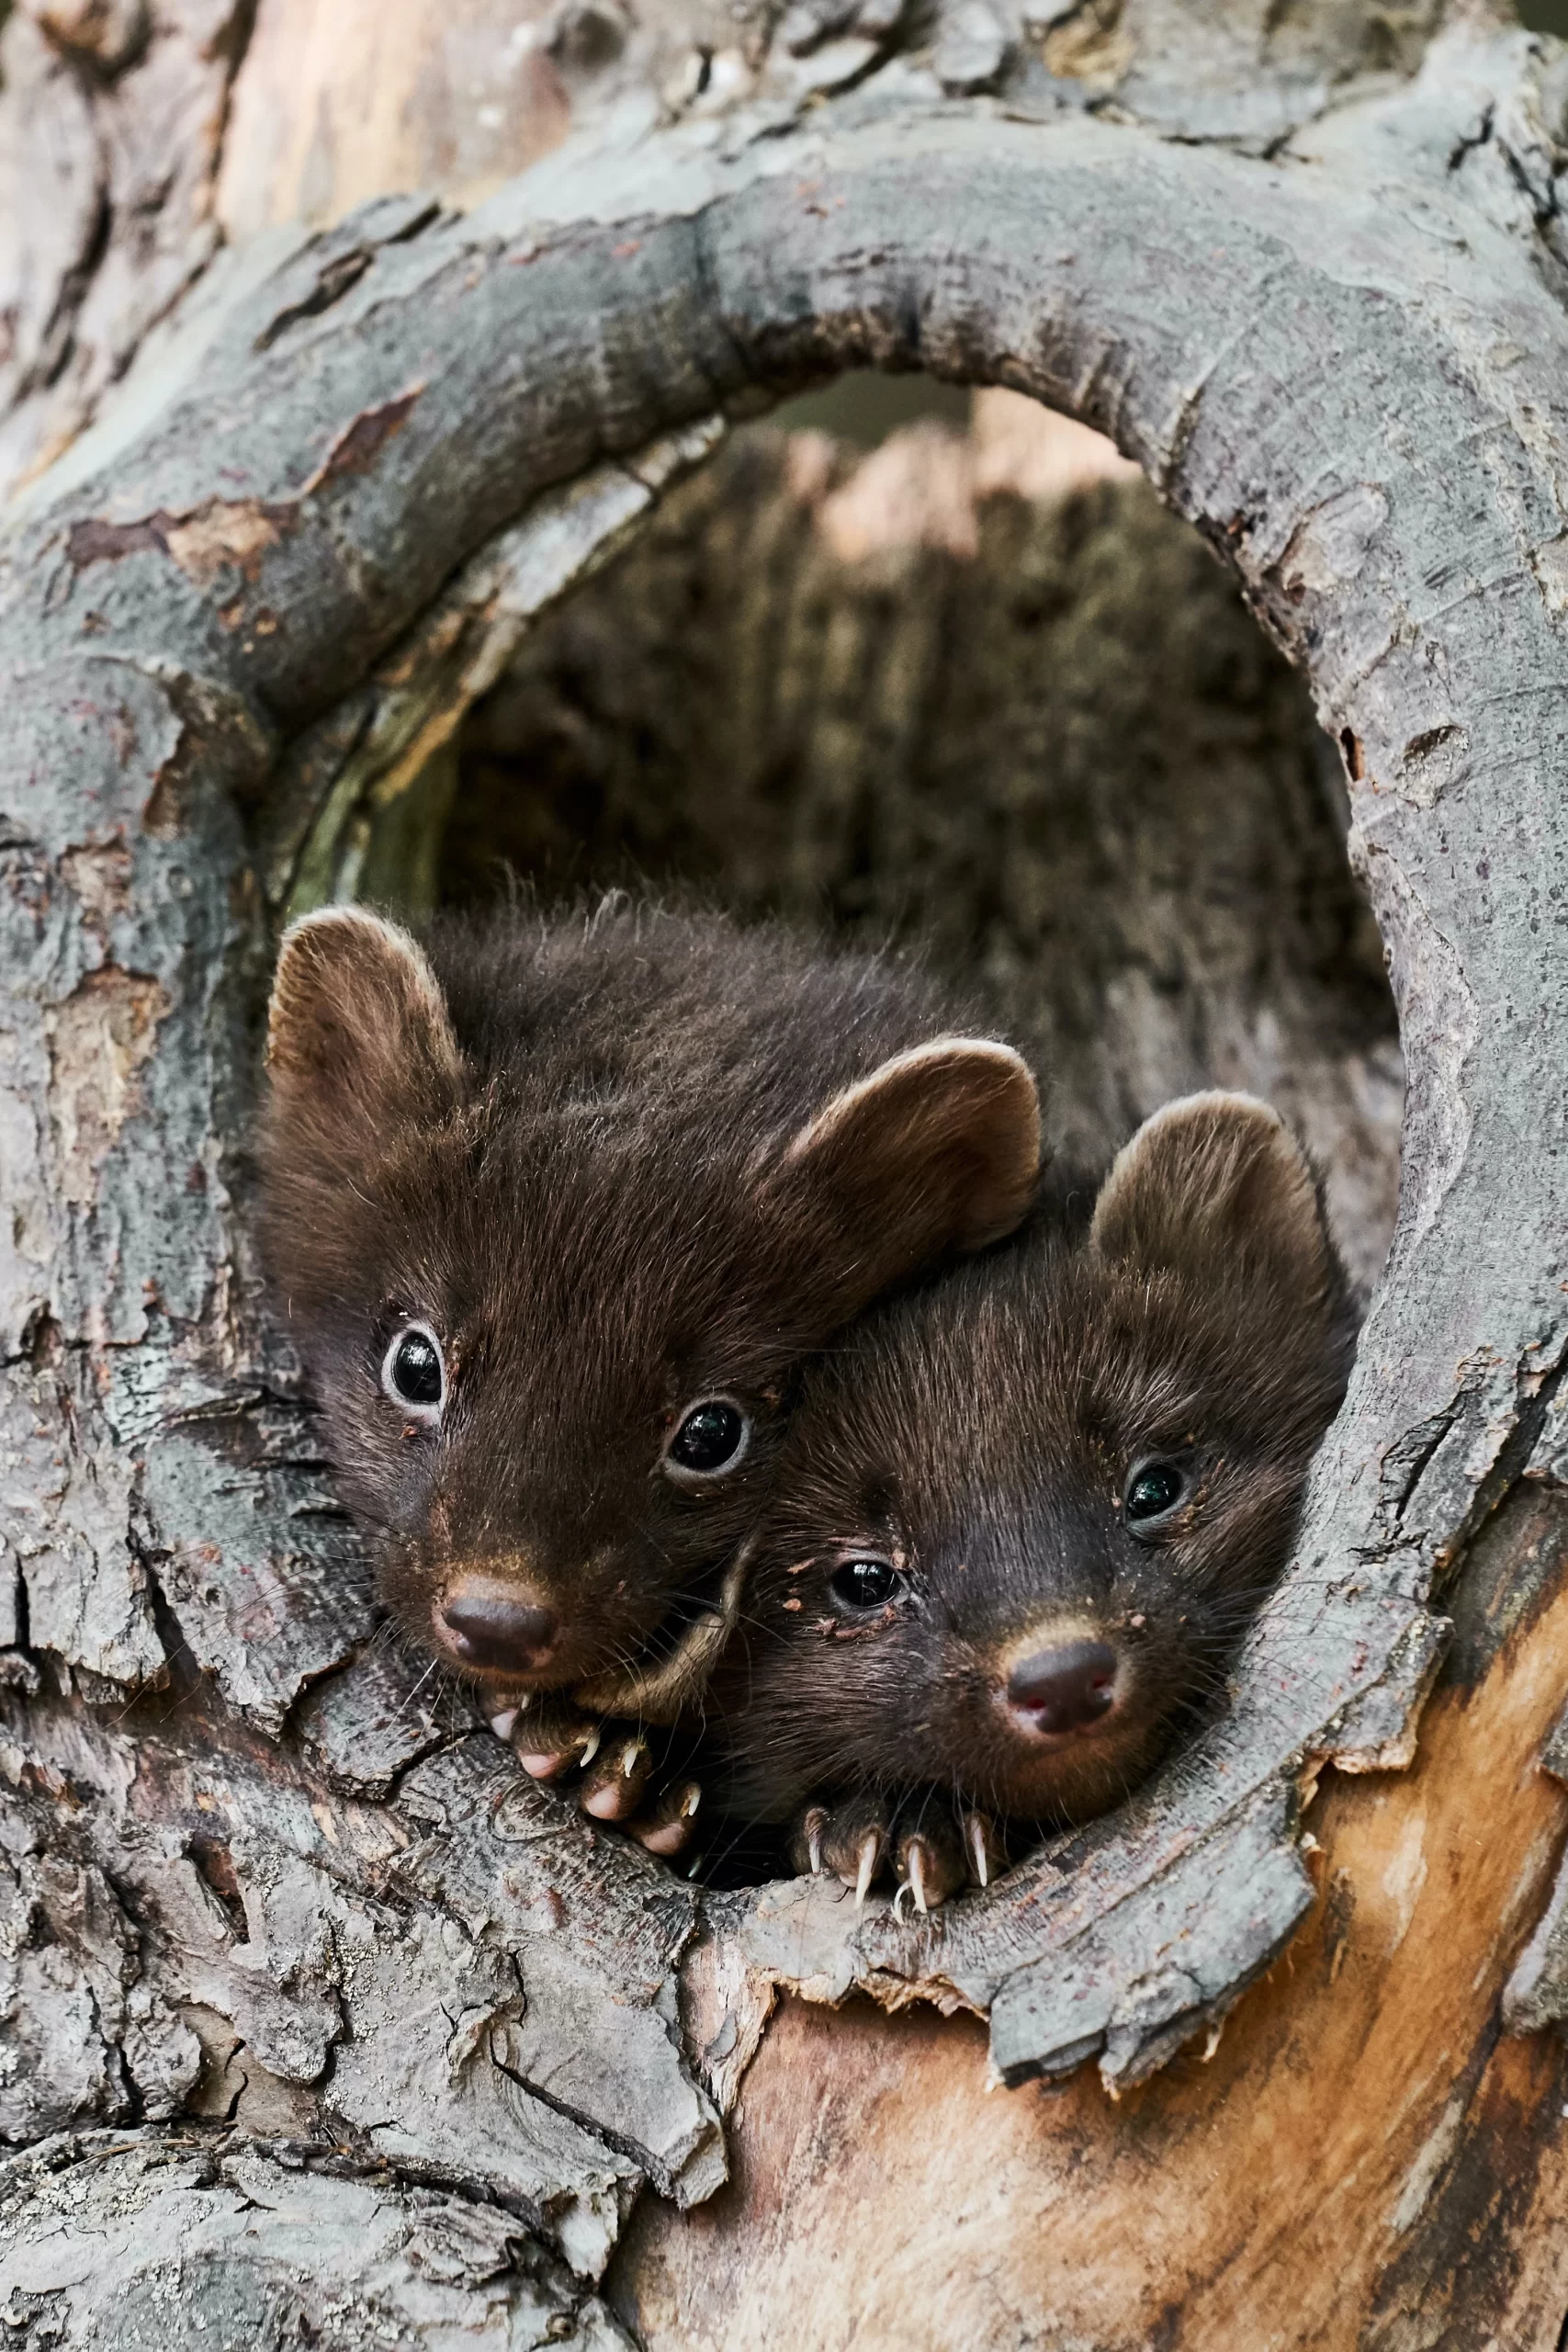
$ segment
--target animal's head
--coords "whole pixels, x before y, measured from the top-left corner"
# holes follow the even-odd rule
[[[1284,1568],[1310,1460],[1342,1396],[1351,1342],[1345,1293],[1310,1168],[1273,1111],[1243,1095],[1204,1094],[1168,1105],[1122,1151],[1100,1193],[1087,1236],[1045,1228],[876,1311],[812,1368],[784,1451],[755,1567],[748,1688],[737,1700],[739,1801],[775,1819],[824,1790],[937,1784],[1000,1815],[1073,1821],[1106,1810],[1148,1770],[1181,1717],[1220,1686],[1236,1637]]]
[[[302,1345],[346,1501],[378,1535],[383,1590],[417,1642],[506,1692],[569,1689],[589,1704],[671,1715],[705,1665],[717,1586],[760,1507],[797,1362],[892,1283],[1011,1227],[1028,1208],[1038,1169],[1038,1106],[1029,1071],[1011,1049],[983,1040],[933,1039],[872,1069],[782,1133],[760,1132],[743,1086],[716,1087],[709,1102],[674,1040],[636,1082],[532,1075],[526,1047],[503,1069],[466,1059],[435,972],[417,944],[395,926],[357,910],[333,910],[296,923],[283,944],[269,1021],[265,1236],[278,1306]]]

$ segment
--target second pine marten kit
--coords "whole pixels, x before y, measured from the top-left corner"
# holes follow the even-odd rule
[[[1038,1102],[1025,1060],[913,964],[823,953],[778,933],[614,902],[548,919],[526,908],[415,942],[391,923],[340,909],[290,933],[273,993],[265,1231],[277,1310],[297,1334],[344,1495],[371,1537],[389,1611],[407,1639],[467,1680],[527,1768],[668,1856],[739,1849],[835,1874],[857,1892],[896,1878],[921,1908],[993,1877],[1029,1834],[1111,1809],[1221,1696],[1238,1640],[1285,1566],[1311,1458],[1344,1393],[1355,1319],[1310,1167],[1275,1113],[1244,1095],[1201,1094],[1167,1106],[1134,1135],[1100,1186],[1041,1185]]]

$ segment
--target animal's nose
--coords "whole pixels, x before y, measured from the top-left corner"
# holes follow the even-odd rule
[[[488,1579],[468,1579],[449,1589],[437,1612],[437,1623],[449,1645],[465,1663],[481,1670],[515,1673],[536,1672],[546,1664],[559,1630],[556,1612],[514,1588]]]
[[[1061,1735],[1087,1729],[1101,1719],[1114,1704],[1118,1655],[1106,1642],[1082,1639],[1058,1646],[1043,1649],[1019,1661],[1010,1672],[1005,1690],[1009,1707],[1032,1733]]]

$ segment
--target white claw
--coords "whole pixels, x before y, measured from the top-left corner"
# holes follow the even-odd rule
[[[976,1877],[982,1889],[988,1885],[988,1858],[984,1826],[977,1817],[971,1816],[966,1826]]]
[[[516,1706],[501,1711],[489,1718],[490,1726],[496,1736],[503,1742],[508,1741],[517,1721],[520,1711]]]
[[[682,1800],[681,1807],[681,1817],[688,1820],[695,1816],[700,1805],[701,1798],[700,1786],[693,1785],[688,1791]]]
[[[902,1920],[902,1905],[905,1897],[912,1893],[912,1889],[908,1880],[899,1883],[894,1894],[892,1905],[892,1916],[897,1920]]]
[[[823,1837],[829,1816],[822,1808],[810,1809],[806,1819],[806,1829],[809,1867],[813,1875],[820,1875],[823,1868]]]
[[[878,1833],[874,1829],[868,1829],[861,1843],[855,1894],[855,1907],[857,1911],[863,1907],[877,1864],[881,1842]]]
[[[602,1739],[602,1726],[595,1724],[591,1730],[583,1746],[579,1759],[581,1766],[585,1768],[597,1754]]]
[[[643,1753],[643,1742],[635,1739],[627,1742],[622,1750],[621,1768],[623,1777],[629,1778],[633,1776]]]
[[[916,1908],[922,1916],[928,1913],[924,1877],[924,1849],[917,1839],[909,1845],[907,1860],[908,1883]]]

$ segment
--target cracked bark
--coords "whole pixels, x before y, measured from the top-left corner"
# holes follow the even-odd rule
[[[541,30],[575,138],[466,219],[386,195],[314,241],[299,232],[201,264],[237,20],[157,17],[146,49],[57,75],[47,9],[13,9],[5,28],[9,153],[77,107],[61,153],[96,154],[110,96],[205,40],[204,163],[118,295],[96,166],[62,186],[52,258],[27,261],[14,445],[23,469],[102,411],[13,503],[0,550],[4,727],[5,1544],[4,2128],[12,2139],[0,2310],[39,2341],[195,2343],[242,2305],[248,2340],[438,2341],[1010,2342],[1552,2345],[1563,2309],[1562,2013],[1559,1743],[1562,1630],[1562,768],[1568,612],[1563,52],[1484,18],[1129,4],[998,20],[981,93],[977,28],[859,12],[792,30],[672,12],[617,39],[566,10]],[[1346,755],[1354,854],[1390,948],[1408,1078],[1398,1227],[1346,1409],[1325,1448],[1293,1571],[1249,1648],[1232,1717],[1113,1820],[1049,1846],[986,1898],[918,1928],[809,1884],[704,1897],[515,1782],[492,1742],[381,1646],[279,1335],[257,1322],[243,1149],[271,928],[314,854],[339,872],[369,798],[426,771],[547,605],[588,572],[739,414],[821,372],[864,360],[1014,386],[1104,427],[1226,557]],[[977,2026],[931,2007],[983,2014],[1009,2100],[981,2098]]]

